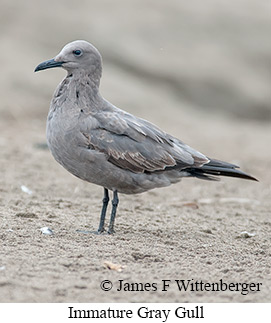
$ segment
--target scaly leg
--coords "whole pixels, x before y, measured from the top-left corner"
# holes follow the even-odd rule
[[[115,232],[114,229],[114,224],[117,208],[119,202],[117,190],[116,189],[113,193],[112,208],[112,210],[110,220],[108,232],[108,234],[113,234]]]
[[[103,205],[100,218],[100,222],[99,227],[97,233],[100,234],[104,232],[105,231],[104,227],[104,223],[106,214],[107,206],[108,206],[109,198],[108,189],[104,188],[104,197],[102,201],[103,201]]]

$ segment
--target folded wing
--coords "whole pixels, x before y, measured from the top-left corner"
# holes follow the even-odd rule
[[[85,137],[90,148],[103,153],[107,156],[108,161],[121,168],[129,170],[136,173],[151,172],[162,170],[169,168],[176,167],[180,170],[187,167],[198,167],[208,162],[208,158],[175,138],[162,131],[152,124],[142,119],[133,116],[121,110],[116,112],[109,112],[97,113],[95,117],[97,121],[95,127],[91,129],[87,126],[87,120],[84,122],[85,126],[81,131]]]

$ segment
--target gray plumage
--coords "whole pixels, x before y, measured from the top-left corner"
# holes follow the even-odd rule
[[[99,230],[99,234],[104,231],[104,220],[108,199],[108,190],[112,190],[114,194],[113,205],[109,229],[109,233],[113,232],[114,221],[118,202],[117,192],[128,194],[140,193],[154,188],[167,186],[178,181],[183,177],[196,177],[204,179],[212,179],[218,175],[237,177],[254,180],[254,178],[236,169],[237,166],[224,162],[210,159],[147,121],[132,115],[114,106],[100,95],[99,86],[102,73],[102,57],[96,48],[86,41],[75,41],[66,45],[56,57],[37,66],[36,71],[54,67],[61,67],[67,70],[67,76],[59,85],[54,94],[51,104],[47,122],[47,139],[48,145],[55,159],[65,168],[74,175],[84,180],[104,187],[105,195]]]

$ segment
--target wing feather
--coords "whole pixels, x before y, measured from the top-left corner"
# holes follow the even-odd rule
[[[107,157],[108,161],[119,167],[129,170],[136,173],[153,172],[168,168],[177,167],[181,169],[193,166],[200,166],[209,161],[205,156],[181,142],[177,139],[167,134],[152,124],[142,119],[133,116],[121,110],[116,112],[108,112],[94,115],[98,122],[95,127],[91,129],[89,127],[81,130],[87,141],[87,146],[100,152],[104,153]],[[87,123],[86,119],[83,124]]]

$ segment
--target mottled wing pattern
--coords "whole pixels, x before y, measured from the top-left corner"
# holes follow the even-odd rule
[[[83,134],[87,140],[89,147],[100,152],[104,153],[109,161],[117,166],[131,171],[136,173],[151,172],[162,170],[168,168],[177,167],[181,169],[193,166],[200,166],[209,161],[206,157],[181,142],[175,138],[169,135],[150,123],[142,119],[133,116],[120,110],[117,112],[105,112],[95,115],[96,120],[98,120],[97,127],[85,131],[82,129]]]

